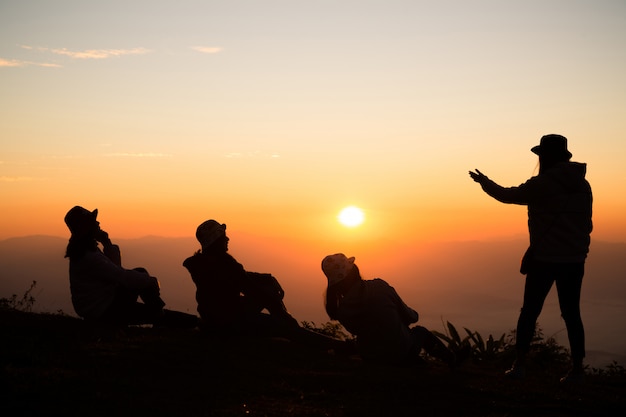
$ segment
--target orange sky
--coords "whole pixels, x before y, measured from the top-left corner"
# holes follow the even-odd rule
[[[574,160],[588,163],[588,177],[595,193],[594,238],[626,242],[626,168],[623,161],[626,154],[626,54],[624,50],[626,5],[618,1],[579,3],[530,1],[519,4],[401,1],[299,2],[272,0],[237,2],[164,2],[156,9],[153,2],[78,2],[61,6],[45,2],[11,2],[0,4],[0,239],[34,234],[67,235],[62,216],[75,204],[100,209],[101,221],[114,237],[137,237],[147,235],[190,236],[199,223],[211,217],[252,235],[302,241],[304,245],[365,245],[373,248],[386,241],[401,245],[424,241],[489,239],[526,233],[524,207],[508,207],[487,198],[466,173],[476,167],[503,185],[518,185],[536,172],[536,157],[528,151],[547,132],[567,135]],[[335,220],[340,208],[354,204],[366,210],[366,222],[357,229],[346,229]]]

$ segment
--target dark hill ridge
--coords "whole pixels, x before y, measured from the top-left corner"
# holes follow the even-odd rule
[[[194,330],[139,328],[135,327],[115,330],[90,328],[81,320],[65,316],[0,310],[0,327],[2,341],[0,348],[0,408],[5,416],[244,416],[537,416],[599,416],[626,415],[626,404],[623,397],[626,387],[624,372],[614,375],[591,375],[583,386],[564,386],[557,381],[562,369],[548,365],[534,369],[526,380],[514,382],[503,380],[504,360],[478,364],[468,362],[454,372],[437,364],[421,369],[404,369],[369,366],[354,358],[343,358],[283,340],[265,339],[243,341],[221,340],[204,336]]]

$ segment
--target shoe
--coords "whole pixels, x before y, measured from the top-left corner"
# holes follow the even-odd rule
[[[573,371],[568,372],[568,374],[561,378],[560,377],[560,382],[564,384],[578,384],[584,382],[584,375],[585,377],[584,371],[575,371],[571,370]]]
[[[509,370],[505,371],[504,376],[506,379],[515,380],[519,380],[524,378],[526,373],[525,368],[521,366],[517,365],[513,365]]]

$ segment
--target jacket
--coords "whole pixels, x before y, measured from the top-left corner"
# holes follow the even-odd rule
[[[352,286],[338,304],[337,317],[340,323],[351,333],[356,335],[359,352],[364,359],[373,360],[386,363],[400,362],[406,358],[414,343],[409,327],[410,324],[418,321],[419,317],[418,313],[406,305],[394,289],[385,281],[381,279],[364,280]]]
[[[531,246],[534,252],[534,258],[539,261],[557,263],[584,262],[588,254],[592,229],[592,193],[590,185],[586,179],[586,164],[574,162],[562,162],[516,187],[503,187],[488,179],[482,180],[481,185],[486,193],[500,202],[528,206],[528,227]]]
[[[77,314],[86,319],[100,319],[114,301],[116,289],[121,286],[137,292],[150,291],[159,291],[159,284],[157,279],[145,273],[126,269],[122,267],[119,247],[115,245],[106,245],[103,252],[99,249],[86,252],[83,256],[76,258],[70,258],[69,270],[71,295],[74,308]]]
[[[200,316],[206,324],[215,328],[227,330],[234,325],[244,324],[246,319],[252,314],[260,313],[265,307],[272,313],[286,313],[282,299],[282,289],[276,280],[270,275],[246,271],[240,263],[228,253],[205,253],[199,252],[184,260],[183,265],[189,272],[196,287],[196,299]],[[276,295],[267,297],[263,292],[270,287],[276,289]]]

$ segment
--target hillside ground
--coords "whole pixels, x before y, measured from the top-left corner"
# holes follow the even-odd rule
[[[618,365],[618,372],[592,372],[583,384],[565,385],[558,382],[564,370],[562,365],[538,362],[523,381],[508,381],[501,376],[511,358],[503,358],[480,362],[469,361],[453,371],[433,361],[418,369],[393,368],[366,365],[356,357],[343,357],[280,339],[220,340],[202,334],[196,330],[132,327],[121,329],[96,329],[75,318],[59,315],[29,313],[12,310],[0,310],[0,409],[4,416],[334,416],[485,416],[494,417],[517,416],[601,416],[626,415],[626,377]]]

